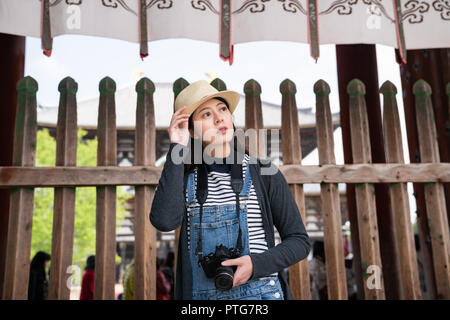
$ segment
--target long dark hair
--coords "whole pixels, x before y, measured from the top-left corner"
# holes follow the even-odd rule
[[[86,261],[86,265],[85,270],[89,270],[94,271],[95,269],[95,255],[92,255],[88,257]]]
[[[319,257],[325,264],[325,259],[324,242],[321,240],[316,240],[313,245],[313,257],[315,258]]]
[[[30,264],[30,270],[41,272],[44,276],[45,278],[45,262],[51,260],[51,257],[47,252],[43,251],[38,251],[33,258]]]
[[[194,159],[194,155],[191,151],[196,139],[190,137],[190,140],[188,144],[188,153],[187,158],[190,159],[190,162],[184,165],[184,173],[192,172],[196,166]],[[244,145],[238,144],[238,140],[236,134],[236,128],[233,122],[233,131],[234,129],[233,137],[234,141],[232,144],[235,151],[239,151],[243,152],[248,155],[249,155],[248,145]],[[190,116],[188,122],[188,130],[194,130],[193,118],[194,111]],[[229,104],[224,98],[220,97],[215,97],[211,99],[216,99],[224,103],[230,111]],[[202,151],[202,155],[204,151],[203,145],[200,140],[200,142]]]
[[[174,262],[175,256],[173,251],[170,251],[166,256],[166,258],[164,262],[164,265],[170,267],[171,269],[174,265]]]

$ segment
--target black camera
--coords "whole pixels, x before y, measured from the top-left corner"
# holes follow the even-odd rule
[[[222,245],[216,246],[216,247],[215,253],[210,253],[210,254],[199,259],[199,263],[200,263],[207,277],[215,279],[215,285],[217,289],[222,290],[227,290],[231,289],[233,285],[234,273],[237,267],[238,266],[221,266],[222,261],[239,257],[241,254],[241,250],[233,248],[228,248]]]

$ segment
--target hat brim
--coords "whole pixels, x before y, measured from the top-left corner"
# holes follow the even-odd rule
[[[191,114],[201,105],[205,102],[211,99],[216,97],[220,97],[224,99],[228,102],[229,108],[231,113],[233,113],[236,108],[238,104],[240,99],[240,95],[238,92],[229,90],[227,91],[221,91],[204,97],[195,103],[188,106],[183,110],[182,114]]]

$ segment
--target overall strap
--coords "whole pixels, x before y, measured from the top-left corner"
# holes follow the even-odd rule
[[[208,193],[208,174],[206,166],[203,162],[202,164],[198,165],[198,169],[197,174],[198,174],[196,195],[197,196],[197,200],[200,205],[200,231],[196,250],[195,254],[199,256],[199,264],[203,254],[202,249],[202,225],[203,203],[206,201]],[[240,202],[239,195],[243,187],[242,167],[242,163],[238,163],[237,158],[237,153],[234,153],[234,160],[231,166],[231,184],[232,188],[236,195],[236,214],[237,214],[239,230],[236,247],[238,249],[242,252],[242,231],[240,225]]]
[[[242,167],[242,163],[237,164],[237,160],[232,164],[231,169],[231,184],[232,188],[235,193],[236,197],[236,212],[238,219],[239,232],[238,235],[236,247],[241,253],[242,251],[242,231],[240,225],[240,200],[239,195],[243,187]]]
[[[197,200],[200,204],[200,232],[197,246],[196,250],[196,254],[201,258],[203,254],[202,249],[202,234],[203,232],[202,227],[202,223],[203,203],[206,201],[208,193],[208,175],[206,167],[203,163],[196,168],[198,168],[197,175],[198,173],[197,184],[197,188],[196,192]]]

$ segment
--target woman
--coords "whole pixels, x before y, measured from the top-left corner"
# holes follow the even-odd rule
[[[86,263],[85,272],[82,278],[81,290],[80,295],[80,300],[93,300],[94,298],[94,281],[95,261],[95,257],[96,256],[92,255],[87,258]]]
[[[156,276],[156,300],[170,300],[170,284],[161,269],[161,262],[162,262],[158,257],[156,260],[157,267]]]
[[[51,258],[49,254],[43,251],[38,251],[33,258],[30,264],[29,284],[28,291],[28,300],[47,300],[48,284],[48,280],[46,274],[46,269],[48,261],[50,261]]]
[[[316,240],[313,244],[313,257],[309,264],[311,290],[312,300],[328,300],[327,295],[327,289],[326,266],[325,261],[324,242],[321,240]]]
[[[175,101],[175,110],[168,131],[171,144],[154,197],[150,214],[150,222],[161,231],[172,231],[181,225],[177,261],[175,299],[292,299],[292,295],[282,270],[307,257],[310,250],[310,243],[297,206],[285,178],[279,170],[268,177],[269,187],[265,189],[260,162],[249,156],[248,151],[241,152],[236,140],[232,143],[235,132],[232,115],[239,102],[240,94],[233,91],[218,91],[203,79],[193,83],[180,92]],[[203,263],[205,256],[214,255],[221,245],[240,254],[227,256],[216,268],[229,267],[234,268],[231,276],[232,285],[224,289],[217,276],[210,278]],[[242,166],[243,185],[239,194],[231,183],[232,163],[236,159]],[[200,200],[196,193],[198,177],[204,176],[206,167],[208,194]],[[283,241],[275,247],[273,229],[275,225]],[[200,161],[195,161],[199,156],[197,144],[201,145]]]

